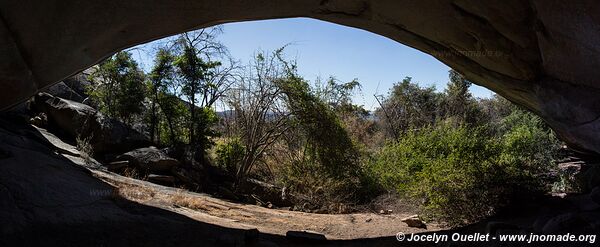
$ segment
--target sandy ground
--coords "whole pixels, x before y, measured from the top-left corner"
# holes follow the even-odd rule
[[[96,176],[118,188],[118,195],[129,200],[179,213],[200,221],[223,226],[244,229],[257,228],[260,232],[284,235],[289,231],[308,231],[315,232],[325,235],[327,239],[344,239],[369,238],[387,236],[394,236],[397,232],[412,233],[442,230],[443,228],[436,224],[428,224],[426,229],[409,227],[400,220],[413,214],[400,212],[388,214],[362,213],[346,214],[316,214],[267,208],[254,205],[242,204],[218,199],[205,194],[195,193],[179,189],[167,187],[125,177],[116,174],[99,171],[93,171]]]
[[[59,151],[62,155],[76,163],[86,167],[98,178],[114,186],[115,188],[114,196],[120,198],[171,211],[199,221],[226,227],[244,229],[256,229],[261,232],[281,235],[285,235],[289,231],[310,231],[324,235],[328,239],[345,239],[368,238],[387,236],[394,236],[397,232],[412,233],[442,230],[443,228],[436,224],[428,223],[426,229],[409,227],[400,220],[414,214],[397,210],[389,214],[363,213],[329,215],[330,214],[316,214],[267,208],[258,206],[231,202],[215,198],[208,195],[160,185],[123,176],[101,169],[96,169],[102,165],[92,160],[94,165],[84,165],[85,161],[80,158],[80,154],[75,147],[63,142],[55,136],[42,129],[38,129]]]

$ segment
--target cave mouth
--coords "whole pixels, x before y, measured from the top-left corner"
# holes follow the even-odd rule
[[[344,238],[388,237],[398,231],[393,225],[408,225],[407,232],[433,231],[473,224],[515,206],[505,201],[540,203],[577,190],[566,170],[559,173],[555,162],[562,158],[561,144],[542,120],[499,96],[476,98],[469,89],[473,84],[457,71],[450,71],[445,90],[440,90],[414,82],[411,77],[397,78],[387,94],[374,97],[379,106],[368,110],[353,101],[361,80],[342,81],[333,76],[312,81],[301,76],[302,63],[288,58],[284,50],[254,52],[248,65],[238,65],[216,38],[223,31],[218,28],[207,28],[160,40],[150,45],[151,59],[134,58],[148,47],[138,46],[116,54],[97,65],[48,89],[49,95],[37,95],[31,105],[40,113],[32,120],[60,136],[70,137],[79,150],[109,170],[123,176],[184,189],[175,193],[124,179],[104,178],[118,185],[117,196],[141,203],[162,201],[175,206],[223,216],[224,212],[236,206],[189,194],[183,190],[213,194],[217,197],[271,209],[327,214],[322,220],[342,220],[347,216],[360,223],[357,234],[351,234],[349,229],[330,230]],[[377,235],[359,235],[372,222],[379,222]],[[60,112],[79,104],[57,98],[80,101],[86,110],[68,113]],[[115,133],[128,133],[110,142],[102,139]],[[253,214],[266,212],[251,206]],[[536,206],[520,210],[536,212]],[[300,221],[301,214],[289,213]],[[307,230],[324,232],[324,227]]]
[[[332,230],[323,220],[314,229],[278,218],[279,224],[261,224],[262,232],[322,242],[320,232],[346,239],[364,238],[368,231],[370,225],[388,222],[399,212],[413,212],[411,206],[418,205],[417,217],[403,217],[384,230],[397,231],[394,225],[418,224],[409,231],[437,230],[432,222],[461,227],[451,230],[494,234],[519,233],[598,232],[598,184],[597,159],[567,152],[545,123],[550,124],[560,138],[576,149],[599,153],[597,101],[598,49],[592,41],[598,37],[597,19],[589,15],[598,3],[563,4],[558,1],[536,1],[481,3],[462,1],[405,2],[401,1],[334,0],[246,1],[174,1],[167,4],[144,0],[116,5],[98,1],[25,1],[0,3],[0,45],[6,53],[0,59],[0,106],[2,110],[41,91],[55,91],[35,96],[30,104],[33,114],[20,104],[16,119],[0,117],[0,134],[7,143],[0,143],[0,186],[3,210],[0,245],[15,238],[21,243],[56,243],[57,238],[73,245],[90,245],[90,239],[113,231],[114,239],[132,240],[141,245],[163,243],[162,233],[180,244],[194,244],[190,238],[180,238],[182,232],[193,232],[215,243],[236,245],[257,241],[256,230],[243,229],[235,238],[222,237],[242,227],[237,223],[252,225],[263,216],[279,212],[283,218],[317,222],[314,212],[323,217],[346,226]],[[268,50],[251,57],[254,71],[216,80],[236,67],[233,61],[201,55],[192,35],[171,43],[175,50],[163,49],[151,71],[137,68],[131,59],[136,51],[114,53],[122,48],[182,31],[231,21],[263,19],[304,16],[368,30],[433,55],[457,71],[450,72],[448,89],[439,92],[413,82],[427,80],[399,75],[388,96],[374,97],[381,111],[370,115],[347,98],[358,83],[350,78],[322,78],[320,87],[313,87],[312,78],[301,73],[303,64]],[[471,80],[544,117],[544,121],[498,97],[481,100],[466,97]],[[228,93],[230,110],[215,111],[206,95],[221,95],[218,85],[241,79],[243,84]],[[385,205],[368,215],[352,213],[372,201]],[[207,192],[247,204],[232,203],[188,191]],[[289,132],[260,135],[291,119],[293,124],[281,125]],[[278,199],[300,198],[287,212]],[[396,244],[396,238],[370,239],[373,244]],[[72,78],[64,78],[102,60],[102,64]],[[263,108],[266,102],[275,102],[284,108]],[[217,45],[205,48],[223,56]],[[139,108],[152,109],[153,114],[139,114]],[[404,201],[397,208],[389,209],[390,202]],[[31,242],[28,237],[40,233],[44,236]],[[285,163],[279,171],[268,164]],[[280,78],[270,84],[264,78]],[[68,92],[56,98],[56,90]],[[288,243],[278,238],[270,239],[277,243]],[[265,142],[274,147],[262,149]]]

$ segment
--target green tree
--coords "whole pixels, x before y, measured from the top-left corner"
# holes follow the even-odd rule
[[[389,135],[394,136],[396,140],[403,134],[410,130],[415,130],[430,125],[435,124],[438,114],[440,103],[440,94],[436,92],[435,87],[426,87],[424,88],[413,82],[411,77],[406,77],[402,82],[396,83],[390,91],[388,97],[381,102],[381,107],[374,112],[382,122],[383,128]]]
[[[449,74],[449,81],[446,89],[444,92],[443,104],[444,116],[445,118],[455,122],[455,124],[477,124],[481,115],[480,110],[477,105],[475,100],[469,91],[469,87],[473,84],[462,75],[456,71],[450,69]]]
[[[245,182],[247,175],[256,164],[264,161],[264,155],[289,128],[289,113],[287,113],[283,103],[283,94],[277,84],[277,81],[282,80],[285,75],[282,64],[277,58],[277,54],[283,51],[278,49],[273,55],[262,52],[258,52],[252,62],[247,68],[247,72],[238,83],[236,88],[231,93],[228,98],[227,103],[235,112],[235,121],[237,133],[245,147],[243,157],[235,175],[238,184]]]
[[[214,104],[221,98],[233,83],[234,73],[237,68],[236,62],[230,59],[226,65],[217,60],[227,55],[226,49],[223,45],[216,41],[216,36],[222,31],[218,28],[209,28],[185,33],[179,36],[175,43],[176,56],[174,60],[174,64],[178,83],[181,85],[181,93],[186,98],[189,110],[188,129],[188,139],[190,144],[197,147],[204,152],[212,143],[209,139],[217,134],[212,129],[213,125],[217,122],[217,118],[213,108]]]
[[[310,88],[308,82],[298,75],[296,69],[296,65],[282,60],[286,66],[286,77],[276,82],[286,97],[286,103],[288,108],[298,125],[303,131],[306,138],[307,138],[308,150],[312,157],[330,177],[337,178],[348,178],[357,177],[360,171],[359,162],[359,153],[335,112],[322,100],[313,93]]]
[[[188,101],[190,114],[189,125],[189,138],[190,144],[195,145],[196,143],[195,135],[196,127],[196,123],[205,119],[199,119],[196,113],[197,103],[198,103],[197,96],[200,92],[206,81],[206,75],[210,69],[218,66],[218,63],[207,63],[197,54],[197,50],[191,43],[185,43],[183,52],[175,61],[175,66],[177,67],[183,82],[182,92],[186,97]]]
[[[131,123],[133,116],[141,113],[144,109],[145,90],[144,85],[145,75],[138,67],[137,63],[133,60],[130,53],[125,51],[121,51],[100,63],[95,71],[90,77],[95,83],[93,88],[88,88],[88,92],[92,98],[98,105],[101,111],[111,117],[119,118],[125,122]]]
[[[361,85],[357,78],[349,82],[344,83],[340,83],[334,76],[330,76],[326,82],[322,83],[320,79],[317,80],[314,90],[315,95],[328,105],[335,110],[349,110],[351,111],[354,105],[352,103],[352,97],[355,91],[361,90]]]
[[[171,52],[165,49],[159,49],[154,60],[154,65],[149,76],[150,80],[148,85],[150,102],[150,130],[151,140],[160,143],[159,113],[159,110],[161,94],[166,94],[169,86],[173,84],[175,79],[175,71],[173,66],[174,58]],[[169,131],[173,134],[173,128]],[[168,108],[172,106],[164,106]],[[172,124],[168,125],[172,127]]]
[[[186,134],[182,131],[188,115],[187,107],[181,99],[175,95],[170,93],[163,93],[165,92],[159,94],[158,99],[158,103],[164,117],[164,123],[163,125],[166,131],[160,132],[166,134],[165,138],[160,138],[169,140],[170,144],[173,145],[182,142],[182,137]]]

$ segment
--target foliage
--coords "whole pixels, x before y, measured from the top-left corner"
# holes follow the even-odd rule
[[[311,155],[320,165],[329,176],[337,178],[349,178],[354,177],[359,170],[359,158],[357,149],[337,116],[323,101],[311,93],[309,85],[304,79],[296,75],[295,70],[288,70],[288,77],[278,82],[278,85],[286,96],[286,103],[295,120],[304,133],[307,139],[307,150]]]
[[[217,160],[217,164],[222,167],[231,174],[236,174],[240,165],[244,158],[245,148],[239,138],[234,138],[222,143],[218,144],[216,148]]]
[[[81,151],[80,152],[80,156],[84,161],[86,165],[93,165],[93,160],[94,153],[93,148],[90,142],[90,141],[92,137],[91,136],[87,137],[83,137],[79,134],[76,138],[76,144],[77,150]]]
[[[382,128],[388,135],[397,139],[405,132],[433,124],[437,120],[440,103],[440,94],[435,91],[435,87],[429,87],[423,88],[412,82],[412,77],[406,77],[402,82],[394,84],[387,98],[384,99],[380,108],[376,110],[375,114],[381,121]]]
[[[151,140],[158,142],[160,142],[159,113],[159,109],[161,97],[165,95],[168,90],[168,88],[174,84],[175,74],[174,65],[173,67],[174,56],[166,49],[159,49],[156,55],[153,67],[149,75],[148,91],[150,92],[148,95],[151,104],[150,109],[150,130]],[[172,107],[164,104],[161,105],[165,107]],[[174,102],[169,104],[175,104]],[[169,112],[173,114],[173,111]]]
[[[209,107],[204,107],[199,109],[197,113],[196,119],[197,123],[195,125],[196,130],[195,132],[197,136],[196,143],[198,149],[204,152],[214,145],[212,138],[219,136],[219,133],[215,131],[212,127],[218,122],[218,117],[215,110]]]
[[[238,183],[245,179],[247,175],[257,163],[264,162],[264,155],[279,138],[284,133],[289,129],[289,116],[283,104],[283,94],[276,84],[276,80],[281,80],[284,75],[283,66],[281,62],[277,59],[277,54],[283,51],[279,50],[270,55],[262,52],[257,53],[254,60],[247,68],[247,72],[241,79],[236,89],[230,93],[227,103],[234,110],[235,118],[236,135],[240,136],[245,147],[245,152],[242,162],[235,175]]]
[[[93,100],[98,103],[98,106],[101,111],[111,117],[117,117],[126,122],[130,123],[134,115],[141,114],[144,108],[145,88],[144,82],[145,78],[144,73],[139,69],[137,64],[131,57],[130,53],[123,51],[117,53],[109,58],[100,63],[95,71],[89,78],[95,82],[95,86],[87,89],[88,93]]]
[[[499,136],[488,136],[489,132],[482,127],[469,128],[464,126],[455,127],[451,124],[446,123],[409,133],[400,140],[386,145],[376,156],[369,166],[370,172],[384,187],[411,198],[424,201],[424,210],[431,216],[442,220],[450,224],[463,224],[489,215],[519,194],[542,191],[547,181],[542,181],[542,175],[550,170],[558,145],[556,138],[542,125],[539,119],[528,113],[517,111],[505,119],[504,124],[512,126]]]
[[[460,124],[467,123],[465,124],[475,125],[482,122],[479,119],[481,116],[480,110],[475,100],[469,91],[469,87],[473,84],[456,71],[450,69],[449,76],[450,81],[449,81],[442,100],[442,107],[444,119],[450,119],[456,124]]]
[[[204,123],[206,119],[202,118],[208,116],[201,113],[197,115],[196,110],[198,101],[196,96],[202,92],[203,88],[210,87],[206,82],[207,74],[210,73],[210,70],[221,64],[215,63],[205,62],[199,55],[196,47],[192,44],[184,43],[183,52],[175,60],[174,64],[177,68],[177,72],[181,78],[182,83],[182,92],[188,101],[190,114],[189,123],[189,138],[190,144],[195,145],[197,140],[195,138],[197,134],[202,138],[206,137],[201,134],[202,133],[195,133],[196,129],[201,127],[196,125],[196,123]]]
[[[160,140],[166,140],[164,144],[174,145],[186,141],[186,128],[185,124],[188,118],[188,108],[180,98],[170,93],[159,93],[157,100],[164,118],[159,124],[160,128]]]
[[[349,82],[344,83],[340,83],[335,77],[331,76],[326,82],[322,83],[318,77],[314,90],[313,88],[314,93],[317,97],[328,105],[333,109],[337,110],[348,109],[352,109],[352,97],[355,92],[361,89],[360,83],[357,78]]]
[[[547,177],[557,156],[560,142],[541,119],[498,96],[488,99],[476,99],[468,91],[472,83],[456,71],[450,71],[447,87],[442,93],[434,87],[421,87],[409,77],[395,84],[386,97],[379,96],[380,108],[373,113],[353,103],[352,98],[361,88],[359,81],[341,82],[332,76],[323,82],[318,78],[315,87],[298,74],[296,62],[283,59],[283,47],[270,55],[259,51],[249,66],[241,67],[227,55],[226,48],[215,39],[220,29],[203,29],[182,34],[158,50],[150,73],[146,77],[128,52],[120,52],[100,63],[92,76],[94,86],[89,88],[89,94],[102,112],[131,124],[146,110],[143,120],[153,140],[160,145],[189,144],[193,154],[202,154],[205,162],[206,151],[214,145],[213,140],[221,134],[214,127],[223,122],[232,128],[222,142],[217,145],[215,163],[230,173],[238,185],[250,176],[255,177],[259,174],[299,195],[299,203],[308,204],[311,211],[347,212],[345,205],[363,202],[381,193],[381,188],[398,193],[420,204],[427,215],[454,225],[464,224],[490,215],[520,194],[547,191]],[[233,116],[220,120],[215,110],[217,102],[225,102]],[[77,139],[78,146],[85,154],[90,147],[86,140]],[[387,144],[384,136],[393,137]]]
[[[500,131],[505,133],[501,137],[503,148],[502,153],[499,158],[502,163],[507,164],[516,164],[521,165],[517,168],[523,172],[526,173],[528,179],[541,179],[534,175],[548,173],[560,148],[560,143],[552,131],[544,124],[540,118],[528,112],[521,110],[516,110],[503,119]],[[539,184],[543,181],[530,181],[524,180],[524,182]]]

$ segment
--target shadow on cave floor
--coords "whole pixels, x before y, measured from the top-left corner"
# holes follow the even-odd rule
[[[0,195],[0,246],[307,246],[430,246],[435,244],[431,242],[398,242],[395,236],[364,239],[340,240],[327,240],[323,235],[290,231],[285,235],[260,232],[254,228],[244,227],[229,227],[197,220],[182,214],[115,196],[115,184],[101,180],[93,171],[84,167],[77,162],[78,157],[69,157],[69,153],[47,140],[36,128],[7,116],[0,116]],[[484,232],[488,222],[481,222],[474,225],[449,231],[426,232],[420,235],[450,235],[456,232],[467,233]],[[459,243],[441,242],[442,246],[489,246],[493,243],[475,243],[469,242]],[[556,246],[564,246],[563,242]]]

